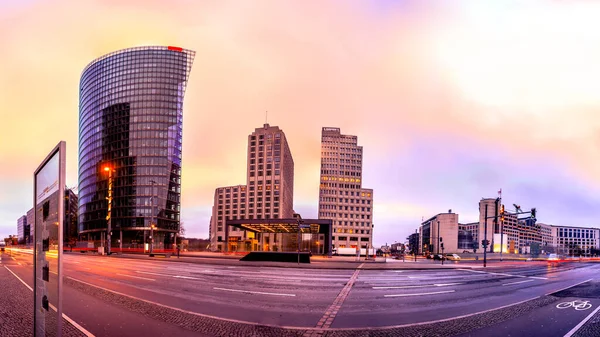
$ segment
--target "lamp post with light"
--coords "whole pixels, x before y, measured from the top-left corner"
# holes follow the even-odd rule
[[[116,170],[108,166],[104,166],[104,171],[108,173],[108,195],[106,198],[108,202],[108,207],[106,219],[107,221],[107,254],[110,255],[111,253],[111,236],[112,232],[111,223],[112,201],[113,197],[112,196],[113,180],[112,173]]]
[[[154,190],[154,186],[157,182],[153,180],[148,181],[152,184],[152,196],[151,198],[152,202],[151,219],[151,223],[150,230],[151,228],[150,237],[150,254],[153,254],[153,250],[154,238],[153,234],[156,227],[154,221],[154,203],[155,203],[154,199],[155,195]]]

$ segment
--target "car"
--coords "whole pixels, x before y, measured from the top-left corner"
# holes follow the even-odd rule
[[[437,254],[433,256],[433,259],[436,260],[446,260],[446,257],[441,254]]]
[[[430,254],[426,255],[426,258],[429,259],[433,259],[434,257],[434,255],[433,254]]]
[[[446,254],[446,259],[453,261],[460,261],[461,259],[461,257],[459,255],[455,254]]]

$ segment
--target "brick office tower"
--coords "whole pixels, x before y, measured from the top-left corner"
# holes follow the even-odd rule
[[[373,204],[373,189],[362,188],[362,163],[363,147],[357,145],[357,136],[342,135],[339,128],[323,127],[322,132],[320,185],[319,192],[319,219],[333,219],[333,248],[355,248],[359,246],[363,248],[372,247],[372,240],[373,224],[372,220]]]
[[[247,159],[247,184],[217,188],[215,191],[213,211],[210,228],[211,250],[216,251],[225,251],[225,220],[254,219],[268,219],[293,218],[294,163],[288,143],[284,133],[279,127],[265,124],[260,128],[256,128],[254,132],[248,136]],[[237,228],[229,228],[229,244],[228,251],[266,251],[283,250],[287,243],[283,241],[282,234],[264,234],[260,238],[249,232],[242,231]],[[293,246],[297,247],[294,240]]]

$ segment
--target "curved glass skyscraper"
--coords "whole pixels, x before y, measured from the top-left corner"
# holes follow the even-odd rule
[[[99,240],[102,233],[107,231],[110,216],[113,248],[117,243],[122,234],[123,247],[142,248],[141,244],[147,241],[152,223],[158,224],[154,230],[154,248],[169,248],[179,227],[180,215],[180,202],[183,101],[188,78],[195,52],[176,47],[151,46],[131,48],[114,52],[94,60],[83,71],[80,83],[79,131],[79,235],[82,240]]]

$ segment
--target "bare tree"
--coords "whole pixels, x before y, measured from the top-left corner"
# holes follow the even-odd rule
[[[178,233],[180,237],[184,237],[186,231],[184,226],[184,222],[182,221],[180,221],[179,232],[180,233]]]

